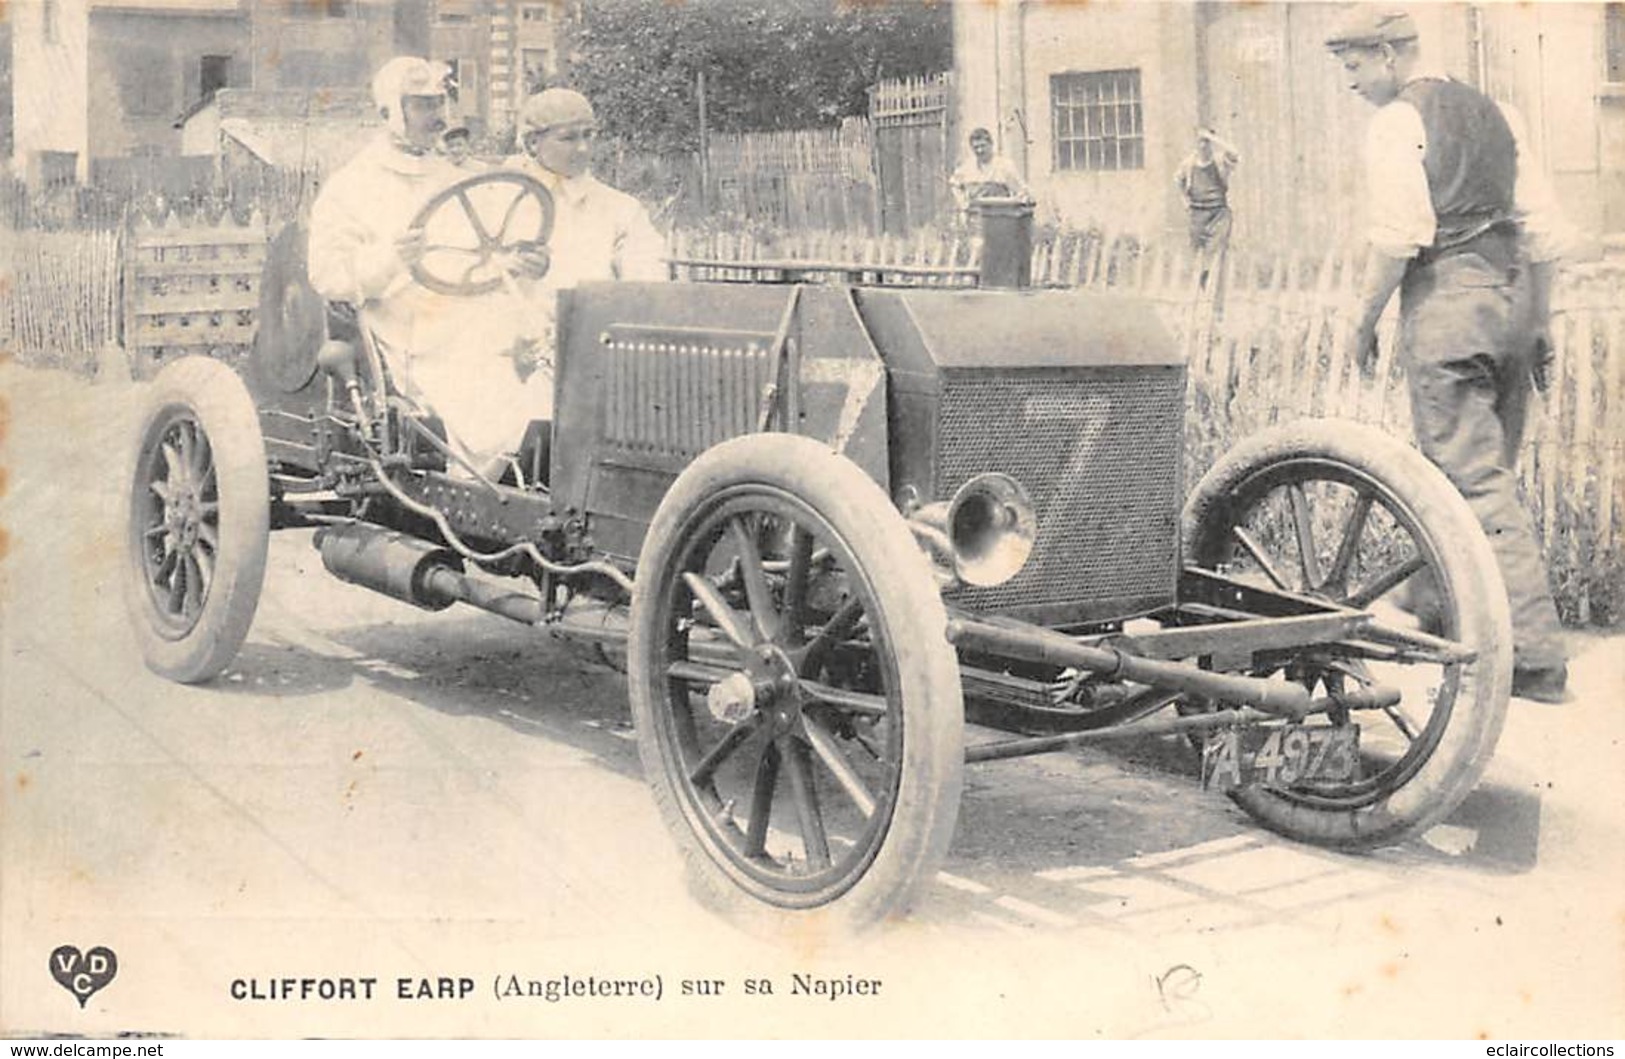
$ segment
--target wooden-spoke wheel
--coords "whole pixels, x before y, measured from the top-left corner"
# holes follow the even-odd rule
[[[1360,725],[1360,762],[1353,779],[1335,786],[1237,789],[1237,802],[1268,826],[1297,838],[1342,847],[1367,848],[1401,841],[1446,817],[1477,783],[1500,735],[1510,688],[1511,636],[1506,597],[1493,554],[1474,516],[1447,479],[1418,452],[1368,427],[1346,422],[1304,421],[1262,433],[1235,448],[1204,476],[1185,507],[1186,561],[1262,587],[1323,599],[1372,613],[1374,623],[1356,646],[1315,646],[1275,659],[1262,671],[1304,684],[1319,698],[1366,692],[1368,709],[1332,709],[1331,721]]]
[[[127,603],[144,658],[152,670],[180,682],[198,682],[214,677],[237,653],[252,621],[262,583],[268,540],[267,466],[257,416],[245,388],[229,367],[198,356],[167,365],[151,385],[141,422],[129,497]]]
[[[926,560],[886,496],[855,465],[813,441],[788,435],[755,435],[722,444],[689,467],[662,503],[639,560],[627,667],[642,755],[662,811],[705,896],[740,918],[858,930],[905,908],[940,860],[956,820],[963,753],[963,716],[955,657],[944,636],[946,617]]]
[[[504,284],[506,276],[515,270],[521,253],[533,259],[545,254],[555,215],[552,197],[544,185],[526,174],[510,171],[493,171],[462,180],[435,194],[419,211],[409,227],[424,231],[424,253],[409,269],[414,280],[431,291],[453,297],[477,296],[495,291]]]

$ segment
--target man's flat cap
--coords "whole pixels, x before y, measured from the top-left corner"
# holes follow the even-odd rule
[[[566,88],[549,88],[528,98],[521,107],[520,122],[527,130],[542,131],[567,126],[589,126],[595,124],[595,115],[590,101],[580,93]]]
[[[1325,46],[1333,52],[1348,48],[1369,47],[1415,39],[1419,36],[1414,20],[1406,12],[1360,4],[1351,10],[1325,40]]]

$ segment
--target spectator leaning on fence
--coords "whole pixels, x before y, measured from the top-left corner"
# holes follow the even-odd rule
[[[409,269],[425,255],[424,232],[410,225],[432,196],[467,175],[435,151],[445,127],[445,67],[418,57],[396,57],[379,69],[371,89],[387,128],[326,182],[312,207],[308,263],[310,283],[326,300],[352,303],[409,392],[430,404],[477,467],[517,447],[529,420],[550,415],[551,394],[523,393],[516,362],[536,347],[535,329],[552,324],[516,305],[508,288],[484,296],[456,298],[434,294],[412,280]]]
[[[972,154],[950,176],[950,186],[958,208],[963,214],[976,199],[991,197],[1029,199],[1029,192],[1014,164],[1007,158],[995,152],[992,135],[987,129],[978,127],[969,134],[969,143]]]
[[[1368,369],[1376,360],[1378,320],[1395,290],[1401,294],[1397,351],[1407,379],[1418,443],[1468,500],[1492,544],[1507,586],[1514,632],[1514,694],[1552,703],[1564,700],[1567,674],[1565,645],[1531,520],[1519,503],[1514,467],[1532,383],[1545,389],[1552,351],[1547,320],[1549,282],[1563,231],[1540,168],[1526,150],[1517,118],[1478,91],[1426,68],[1409,15],[1361,5],[1325,43],[1341,62],[1351,89],[1378,108],[1367,133],[1366,156],[1370,244],[1357,319],[1349,340],[1355,357]],[[1411,602],[1425,623],[1429,615],[1426,586],[1414,586]]]

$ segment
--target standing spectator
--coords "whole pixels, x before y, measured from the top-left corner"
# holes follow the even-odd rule
[[[1028,189],[1014,165],[1005,157],[995,152],[991,134],[987,129],[978,127],[970,133],[969,140],[972,156],[960,165],[950,177],[950,186],[958,208],[962,214],[978,199],[990,197],[1029,199]]]
[[[1351,89],[1378,108],[1365,138],[1370,246],[1350,351],[1367,370],[1376,361],[1378,320],[1396,289],[1400,292],[1399,359],[1406,372],[1418,444],[1463,494],[1484,527],[1507,585],[1514,636],[1513,694],[1545,702],[1564,701],[1567,675],[1565,644],[1531,520],[1519,503],[1514,462],[1521,442],[1531,382],[1544,388],[1551,348],[1547,321],[1548,289],[1561,225],[1539,166],[1531,158],[1517,118],[1478,91],[1425,67],[1409,15],[1361,6],[1325,43],[1341,62]],[[1412,593],[1412,607],[1427,622],[1426,585]]]
[[[1222,254],[1228,244],[1233,220],[1228,200],[1228,189],[1232,172],[1240,160],[1239,152],[1208,126],[1197,129],[1195,150],[1182,162],[1176,175],[1176,183],[1188,212],[1191,247],[1199,253],[1202,262],[1201,273],[1205,284],[1212,265]]]

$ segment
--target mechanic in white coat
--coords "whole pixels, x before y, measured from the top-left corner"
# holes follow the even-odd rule
[[[439,414],[453,438],[476,468],[491,469],[501,454],[516,450],[528,421],[551,415],[551,389],[540,404],[537,391],[522,385],[520,360],[530,358],[539,339],[551,344],[551,296],[543,295],[525,273],[512,278],[493,293],[469,297],[435,294],[412,279],[410,268],[426,258],[426,232],[410,225],[431,197],[467,175],[435,151],[446,124],[446,67],[418,57],[396,57],[384,65],[374,78],[371,92],[387,128],[326,182],[313,206],[310,227],[308,278],[323,298],[355,304],[405,390]]]

